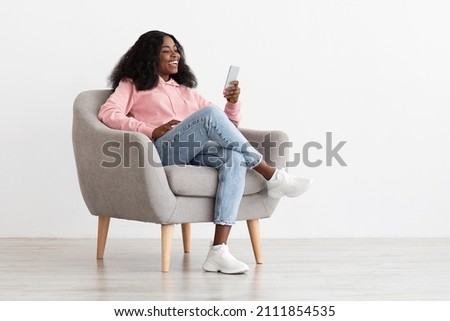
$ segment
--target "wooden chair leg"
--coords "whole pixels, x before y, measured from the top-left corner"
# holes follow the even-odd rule
[[[110,217],[106,216],[99,216],[98,219],[98,226],[97,247],[97,259],[101,260],[104,256],[105,249],[107,238],[109,227],[110,221]]]
[[[191,247],[191,224],[189,223],[185,223],[181,224],[182,231],[182,235],[183,243],[184,253],[190,253]]]
[[[161,225],[161,244],[162,258],[161,262],[162,272],[169,272],[170,267],[171,253],[174,228],[174,224],[170,224],[168,225]]]
[[[263,262],[262,247],[261,241],[259,219],[256,219],[252,220],[247,220],[247,224],[250,237],[252,245],[256,263],[258,264],[262,264]]]

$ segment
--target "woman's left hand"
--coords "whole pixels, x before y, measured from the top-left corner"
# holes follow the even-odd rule
[[[229,87],[225,89],[223,93],[225,98],[229,101],[227,102],[233,103],[233,104],[238,102],[239,96],[240,94],[239,81],[236,80],[231,82],[232,86]]]

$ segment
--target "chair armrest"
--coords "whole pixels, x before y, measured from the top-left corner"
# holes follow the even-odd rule
[[[74,109],[74,113],[72,137],[79,182],[83,197],[90,212],[95,215],[105,215],[113,217],[147,222],[162,223],[173,214],[176,204],[175,197],[170,189],[164,170],[160,163],[159,155],[150,139],[141,133],[124,131],[111,129],[99,121],[95,121],[78,109]]]
[[[289,147],[290,147],[288,135],[285,132],[277,130],[256,130],[252,129],[238,128],[244,136],[250,143],[253,146],[263,155],[264,159],[270,166],[274,166],[278,168],[286,167],[286,164],[289,159]]]

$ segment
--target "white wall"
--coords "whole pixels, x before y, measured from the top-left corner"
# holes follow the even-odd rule
[[[89,214],[79,192],[71,142],[72,103],[77,93],[84,90],[105,87],[107,76],[118,59],[144,31],[158,29],[173,33],[185,47],[189,63],[199,79],[199,91],[218,104],[222,104],[221,90],[229,63],[240,65],[243,108],[243,127],[285,129],[294,143],[293,152],[301,152],[304,144],[313,140],[325,145],[325,132],[332,132],[334,142],[347,141],[340,153],[349,166],[339,166],[308,168],[302,164],[292,169],[294,173],[315,178],[315,187],[298,199],[283,199],[272,218],[262,222],[263,236],[267,238],[292,237],[450,237],[449,171],[450,119],[450,80],[449,5],[444,1],[356,1],[352,0],[220,1],[71,1],[3,1],[0,5],[1,77],[1,156],[0,237],[94,237],[96,232],[96,219]],[[116,221],[111,226],[110,237],[159,237],[158,225]],[[212,224],[199,224],[194,227],[194,237],[208,238],[212,233]],[[232,237],[246,237],[245,224],[238,223]],[[312,159],[325,156],[323,151],[310,154]]]

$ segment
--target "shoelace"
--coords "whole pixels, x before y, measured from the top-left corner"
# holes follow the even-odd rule
[[[223,259],[230,258],[232,256],[230,252],[227,250],[223,249],[220,254],[221,258],[225,258]]]
[[[237,261],[237,259],[230,253],[228,249],[223,249],[220,254],[220,257],[223,259]]]
[[[289,174],[284,170],[286,169],[283,169],[281,170],[282,174],[281,174],[284,180],[289,184],[290,184],[294,183],[295,177]]]

